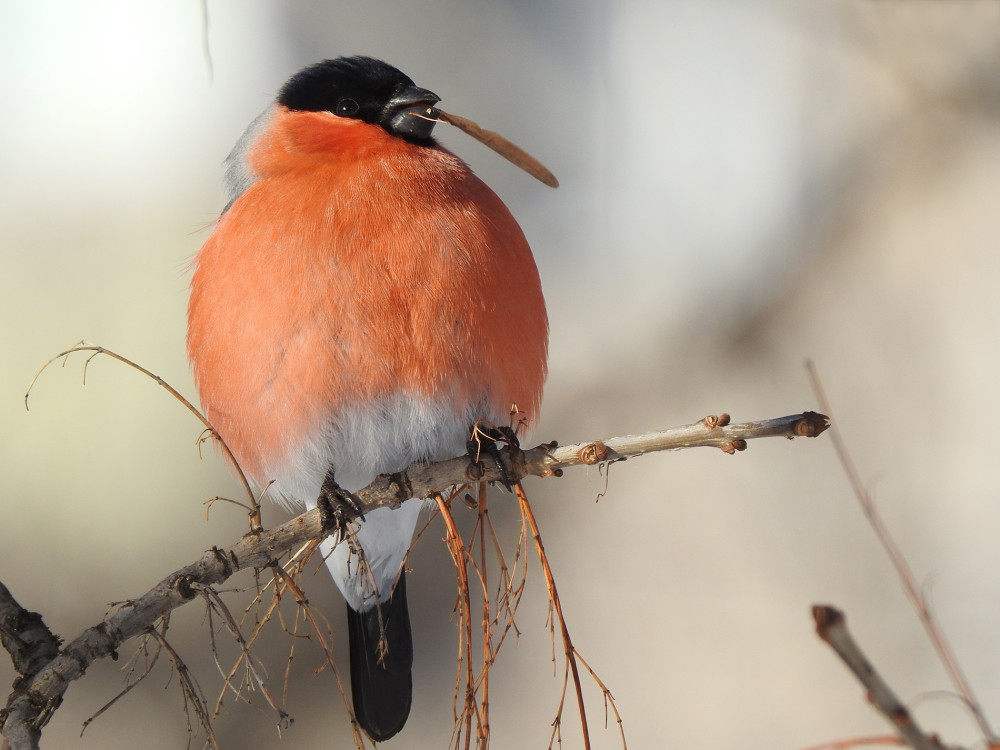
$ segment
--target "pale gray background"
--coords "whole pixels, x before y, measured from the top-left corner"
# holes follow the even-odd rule
[[[431,2],[210,2],[211,78],[203,54],[201,9],[197,2],[37,2],[0,7],[0,237],[3,355],[0,359],[1,579],[57,632],[71,637],[103,616],[109,602],[140,594],[167,573],[243,532],[240,514],[218,507],[206,523],[202,500],[239,491],[219,458],[194,448],[200,425],[153,384],[109,360],[94,361],[81,388],[82,357],[44,374],[26,414],[21,397],[37,366],[81,337],[121,351],[193,395],[183,344],[188,264],[221,206],[220,162],[242,130],[294,70],[323,57],[362,52],[388,60],[443,97],[446,108],[498,130],[538,155],[563,181],[558,192],[543,187],[458,132],[439,132],[511,206],[536,250],[551,315],[551,371],[538,438],[574,441],[678,424],[724,410],[744,420],[816,408],[800,362],[815,357],[862,472],[933,602],[987,711],[1000,711],[1000,595],[996,440],[1000,238],[1000,6],[995,2],[557,0],[435,0]],[[605,480],[594,470],[529,484],[577,646],[616,694],[632,748],[792,748],[885,729],[855,684],[812,632],[809,605],[828,601],[844,608],[859,639],[926,725],[968,746],[978,737],[957,702],[928,693],[949,688],[834,459],[829,440],[757,443],[737,458],[706,450],[650,457],[612,468],[610,492],[595,505]],[[443,748],[450,737],[455,647],[453,571],[437,526],[420,547],[409,584],[418,652],[414,712],[396,747]],[[78,738],[80,723],[119,688],[118,665],[107,662],[73,686],[45,737],[48,748],[184,748],[187,738],[179,695],[165,668]],[[520,613],[521,642],[508,645],[493,676],[494,747],[545,747],[561,683],[552,677],[542,581],[534,575]],[[224,748],[341,747],[349,741],[343,708],[315,653],[300,645],[288,707],[297,720],[280,740],[265,709],[236,710],[217,724]],[[173,636],[214,700],[219,685],[197,604],[176,614]],[[330,583],[317,575],[309,594],[340,628],[342,603]],[[278,687],[289,641],[276,630],[260,654]],[[601,730],[601,696],[589,692],[596,747],[618,747],[617,732]],[[516,514],[497,496],[493,516],[511,534]],[[566,709],[566,747],[577,747],[574,713]],[[14,678],[6,659],[0,659],[0,683]]]

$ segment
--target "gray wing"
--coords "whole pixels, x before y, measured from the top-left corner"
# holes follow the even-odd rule
[[[258,175],[254,173],[247,162],[247,156],[260,135],[266,130],[270,123],[273,109],[272,104],[251,122],[239,139],[223,163],[224,170],[223,185],[226,201],[226,205],[222,212],[224,214],[237,199],[258,179]]]

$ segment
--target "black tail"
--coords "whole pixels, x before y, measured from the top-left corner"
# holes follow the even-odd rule
[[[405,575],[401,573],[390,598],[364,612],[356,612],[348,605],[348,615],[352,694],[355,714],[364,731],[375,741],[386,741],[400,731],[405,723],[410,710],[412,694],[411,672],[413,655],[411,633],[406,598]],[[384,647],[380,648],[380,639],[384,635]]]

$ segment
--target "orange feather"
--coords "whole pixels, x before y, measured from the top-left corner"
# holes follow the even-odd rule
[[[298,447],[344,413],[398,393],[453,404],[456,416],[481,403],[484,417],[496,419],[516,403],[532,420],[537,413],[545,374],[547,323],[537,270],[522,232],[502,202],[461,160],[443,148],[414,145],[372,125],[322,112],[298,112],[275,106],[269,125],[250,151],[248,161],[258,179],[231,205],[198,255],[189,307],[189,350],[205,412],[247,473],[265,484]]]

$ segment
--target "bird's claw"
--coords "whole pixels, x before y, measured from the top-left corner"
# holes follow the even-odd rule
[[[366,521],[361,509],[360,498],[341,487],[335,480],[332,469],[322,483],[317,503],[322,516],[322,523],[324,531],[343,531],[348,523],[355,520]]]
[[[501,449],[498,443],[506,443],[505,449],[509,452],[520,451],[520,445],[515,431],[509,426],[498,427],[477,422],[473,429],[471,438],[467,443],[467,452],[470,459],[476,466],[481,466],[481,459],[484,454],[490,456],[496,462],[498,470],[501,476],[500,481],[508,491],[513,491],[513,482],[508,472],[507,467],[501,455]]]

